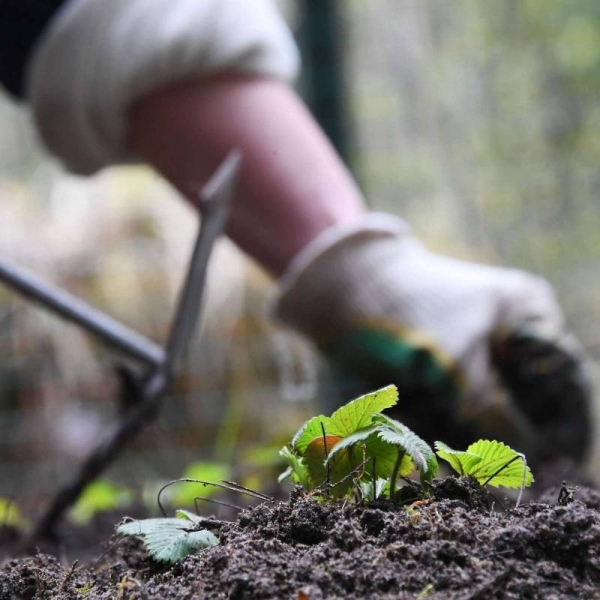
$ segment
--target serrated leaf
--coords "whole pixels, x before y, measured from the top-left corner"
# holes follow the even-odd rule
[[[367,456],[375,460],[375,475],[377,478],[388,479],[392,474],[398,454],[398,447],[382,439],[377,435],[373,435],[366,440],[365,445]],[[399,468],[398,475],[404,477],[410,475],[414,469],[414,463],[409,455],[405,453]],[[372,477],[372,463],[371,461],[364,467],[367,473]]]
[[[372,425],[357,431],[340,440],[330,449],[328,448],[329,453],[327,458],[327,462],[331,462],[340,451],[364,441],[375,432],[376,426]]]
[[[286,480],[291,479],[293,480],[293,476],[294,472],[292,468],[288,467],[278,476],[277,481],[279,485],[283,484]]]
[[[196,525],[200,523],[204,519],[197,514],[190,511],[183,509],[177,509],[175,513],[177,518],[187,520],[191,522]]]
[[[472,472],[475,467],[481,460],[480,456],[464,451],[455,450],[442,442],[436,440],[435,445],[437,455],[444,460],[449,463],[452,468],[460,475],[465,475]]]
[[[438,466],[434,453],[429,444],[405,426],[388,418],[388,424],[382,425],[377,429],[377,435],[383,440],[395,446],[403,449],[412,459],[420,473],[427,479],[431,478],[437,474]]]
[[[408,429],[404,424],[384,414],[377,414],[373,416],[373,422],[382,424],[387,425],[391,428],[401,432],[403,432]]]
[[[319,415],[308,420],[297,433],[292,440],[292,446],[295,451],[301,455],[303,455],[310,443],[317,437],[322,437],[324,427],[326,434],[329,433],[329,426],[330,418],[323,415]]]
[[[332,414],[326,432],[344,437],[353,433],[370,425],[375,414],[396,404],[398,400],[398,392],[395,385],[390,385],[374,392],[358,397],[347,404],[341,407]]]
[[[533,481],[533,476],[530,469],[525,464],[523,455],[501,442],[493,440],[479,440],[468,447],[467,452],[480,456],[481,460],[469,474],[473,476],[481,483],[486,483],[493,486],[502,486],[508,488],[520,488],[523,484],[528,487]]]
[[[292,478],[294,482],[300,484],[306,489],[310,489],[308,474],[307,468],[302,459],[294,454],[289,448],[288,446],[284,446],[278,453],[288,466],[288,468],[278,477],[278,483],[281,483],[288,478]]]
[[[215,535],[207,530],[186,531],[179,528],[174,528],[170,531],[156,531],[145,536],[145,544],[148,551],[153,558],[160,562],[166,562],[173,563],[200,550],[217,545],[219,542]]]
[[[481,484],[486,484],[511,488],[520,488],[524,482],[527,487],[533,482],[533,477],[529,468],[525,466],[523,456],[501,442],[491,440],[479,440],[468,447],[466,451],[457,451],[440,442],[436,442],[437,455],[448,461],[459,474],[472,476]]]
[[[173,563],[182,558],[198,551],[218,544],[218,538],[208,530],[200,530],[194,529],[195,525],[186,518],[156,518],[133,521],[121,525],[116,529],[119,535],[143,536],[145,546],[152,557],[157,561]]]
[[[186,521],[178,518],[151,518],[149,519],[135,520],[119,525],[116,532],[121,535],[132,536],[144,536],[155,531],[159,531],[171,527],[188,528],[191,526]]]
[[[331,461],[326,464],[326,454],[322,436],[314,439],[307,449],[304,457],[308,470],[311,488],[318,487],[325,483],[329,472],[329,481],[332,486],[330,493],[336,497],[342,497],[352,486],[354,480],[360,478],[361,473],[357,473],[355,477],[348,477],[361,463],[364,459],[363,449],[352,446],[347,447],[335,455]],[[326,436],[327,442],[327,454],[331,451],[342,438],[338,436]]]

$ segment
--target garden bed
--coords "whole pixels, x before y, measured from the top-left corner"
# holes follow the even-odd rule
[[[434,481],[434,498],[401,508],[388,501],[357,505],[340,501],[320,504],[299,489],[285,502],[267,502],[241,512],[235,521],[222,527],[219,545],[168,567],[151,561],[138,540],[123,540],[105,554],[78,564],[46,554],[7,560],[0,571],[0,599],[108,599],[137,600],[205,598],[318,600],[326,598],[431,599],[580,599],[600,597],[600,493],[584,486],[574,491],[573,497],[558,487],[548,490],[537,502],[528,502],[516,508],[496,494],[495,498],[471,480],[449,477]]]

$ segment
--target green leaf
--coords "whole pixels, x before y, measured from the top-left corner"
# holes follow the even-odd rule
[[[279,476],[278,481],[280,484],[288,478],[292,478],[294,482],[301,485],[307,490],[311,489],[310,486],[307,468],[302,459],[294,454],[289,448],[288,446],[284,446],[279,452],[279,454],[284,461],[289,467]]]
[[[436,442],[437,455],[448,461],[459,474],[472,476],[481,484],[511,488],[519,488],[524,484],[528,487],[533,481],[533,476],[530,469],[526,466],[523,455],[515,451],[501,442],[490,440],[479,440],[468,447],[466,451],[457,451],[440,442]]]
[[[528,487],[533,481],[532,471],[526,466],[523,454],[517,452],[503,443],[495,440],[479,440],[468,447],[467,452],[480,456],[481,460],[475,467],[471,474],[481,483],[487,483],[493,486],[501,486],[509,488],[520,488],[524,484]]]
[[[184,509],[177,509],[175,513],[177,518],[181,519],[185,519],[191,522],[196,525],[200,523],[204,518],[194,513]]]
[[[218,540],[214,534],[207,530],[186,531],[174,528],[166,529],[162,531],[157,531],[146,535],[145,542],[146,547],[151,556],[157,561],[173,563],[185,557],[212,546],[218,545]]]
[[[376,426],[371,425],[363,429],[357,431],[345,437],[335,444],[335,445],[332,449],[328,449],[329,453],[327,458],[327,462],[331,462],[340,451],[364,441],[376,431]]]
[[[317,437],[322,437],[324,427],[326,434],[329,433],[328,427],[329,427],[330,418],[322,415],[312,418],[304,424],[294,437],[292,440],[292,446],[295,451],[301,455],[303,455],[311,442]]]
[[[436,441],[435,444],[436,452],[439,457],[448,462],[453,469],[460,475],[465,475],[472,472],[476,465],[481,461],[481,457],[465,451],[460,451],[453,449],[440,441]]]
[[[382,439],[378,435],[374,435],[367,440],[365,445],[367,454],[371,459],[375,458],[375,467],[376,477],[385,479],[389,479],[392,473],[398,454],[398,446]],[[405,454],[402,459],[398,473],[399,476],[406,477],[410,475],[415,467],[414,463],[410,455]],[[365,468],[370,476],[372,473],[372,462],[370,461]]]
[[[377,431],[379,437],[384,440],[404,450],[413,460],[423,479],[429,480],[437,474],[439,467],[436,457],[431,447],[423,439],[401,423],[384,415],[378,415],[375,420],[381,424]]]
[[[374,392],[361,396],[341,407],[332,414],[327,430],[328,433],[345,437],[371,424],[373,420],[373,416],[377,413],[396,404],[398,400],[398,393],[395,385],[390,385]]]
[[[151,556],[157,561],[173,563],[185,557],[198,551],[218,544],[218,540],[214,534],[207,530],[195,530],[196,525],[186,518],[156,518],[128,522],[121,525],[117,528],[117,534],[125,536],[144,536],[144,543]]]
[[[361,473],[357,473],[355,477],[348,477],[361,463],[364,459],[364,453],[362,449],[351,446],[347,447],[335,455],[331,462],[326,463],[326,459],[329,454],[343,438],[332,435],[327,435],[325,439],[327,443],[327,450],[325,446],[323,436],[317,437],[307,448],[303,459],[307,467],[310,483],[310,489],[320,486],[326,482],[329,470],[329,481],[332,485],[331,494],[336,497],[340,497],[350,490],[354,479],[360,479]]]
[[[367,501],[375,500],[381,497],[389,494],[389,489],[390,483],[388,479],[377,478],[375,482],[375,497],[373,497],[373,481],[371,478],[367,479],[366,478],[360,481],[361,494],[363,499]]]
[[[172,517],[174,518],[154,518],[138,520],[133,520],[122,524],[117,527],[117,534],[127,536],[144,536],[154,531],[163,529],[168,525],[181,528],[189,528],[190,526],[186,520]]]

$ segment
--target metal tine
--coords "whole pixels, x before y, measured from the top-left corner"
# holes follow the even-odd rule
[[[128,441],[138,433],[143,423],[153,417],[169,382],[174,368],[186,349],[199,316],[208,262],[215,241],[222,231],[226,220],[241,159],[241,153],[233,150],[205,186],[200,197],[199,209],[204,216],[198,235],[168,343],[164,361],[151,370],[140,392],[140,398],[133,408],[108,431],[81,466],[77,474],[58,491],[47,510],[40,516],[23,547],[32,547],[36,540],[52,533],[57,522],[78,497],[85,485],[101,474],[117,456]]]
[[[198,206],[203,217],[201,226],[191,258],[186,278],[167,344],[164,371],[168,380],[186,351],[194,331],[201,309],[209,256],[216,240],[223,231],[228,214],[242,159],[240,150],[232,150],[201,191]]]
[[[128,356],[139,360],[155,368],[161,366],[165,359],[165,352],[161,347],[146,337],[66,291],[44,281],[27,269],[13,265],[4,258],[0,256],[0,280],[30,300],[45,307],[64,318],[75,323],[94,334],[111,346],[119,350]]]

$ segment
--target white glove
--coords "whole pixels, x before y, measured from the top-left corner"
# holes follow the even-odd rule
[[[536,423],[531,421],[529,411],[507,393],[493,360],[492,350],[529,326],[545,340],[554,340],[563,348],[565,338],[563,318],[550,287],[543,279],[520,271],[473,264],[436,255],[425,249],[412,235],[404,222],[390,215],[368,214],[358,224],[331,228],[313,241],[294,261],[281,281],[275,312],[281,320],[309,336],[328,354],[367,379],[373,371],[370,361],[388,364],[382,371],[397,380],[374,382],[378,384],[397,383],[405,406],[421,400],[402,396],[404,380],[412,382],[421,377],[450,396],[453,385],[461,397],[455,406],[448,396],[449,418],[465,423],[476,423],[485,433],[498,434],[505,441],[528,446],[528,438],[535,436]],[[421,407],[421,415],[427,417],[427,407]]]
[[[222,72],[265,75],[291,81],[299,70],[299,56],[291,34],[271,0],[71,0],[50,24],[38,43],[28,64],[25,95],[33,107],[37,127],[46,146],[77,174],[91,174],[107,165],[134,160],[125,140],[127,109],[141,96],[170,82]]]

